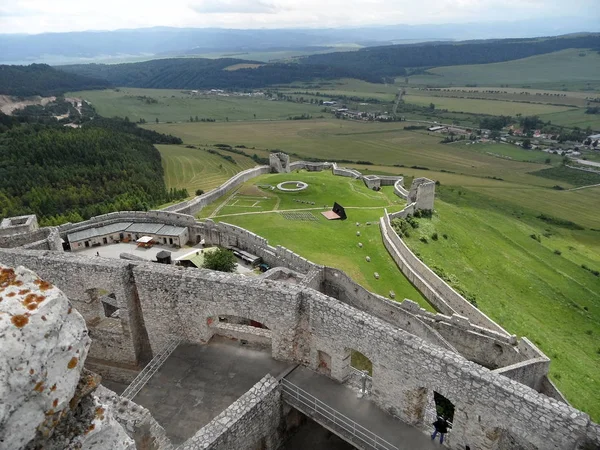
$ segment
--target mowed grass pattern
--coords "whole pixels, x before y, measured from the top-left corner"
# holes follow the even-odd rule
[[[240,171],[253,167],[255,163],[250,159],[239,155],[234,155],[224,151],[218,151],[225,155],[232,155],[237,164],[232,163],[217,155],[208,153],[205,149],[191,149],[183,146],[169,145],[156,145],[161,155],[164,172],[164,177],[167,188],[186,188],[190,196],[194,196],[197,189],[202,189],[206,192],[219,186]]]

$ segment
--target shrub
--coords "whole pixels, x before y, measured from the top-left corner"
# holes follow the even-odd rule
[[[438,239],[438,233],[436,232],[432,234],[431,237],[432,240],[437,241]]]
[[[421,237],[419,240],[424,243],[427,244],[428,242],[427,238],[425,237]]]
[[[210,253],[206,252],[204,256],[203,268],[213,270],[225,272],[234,272],[236,267],[236,259],[232,251],[220,247],[215,251]]]
[[[560,250],[556,249],[555,251],[554,249],[554,254],[559,255],[563,254],[562,253]]]
[[[538,242],[541,242],[541,238],[540,235],[532,234],[531,233],[530,237]]]
[[[447,234],[443,234],[443,238],[447,240],[448,239],[448,235]]]
[[[204,190],[201,189],[197,189],[195,193],[196,193],[197,196],[204,194]]]

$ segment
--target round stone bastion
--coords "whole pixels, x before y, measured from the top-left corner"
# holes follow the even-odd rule
[[[277,188],[278,189],[285,192],[298,192],[304,190],[308,188],[308,184],[304,182],[300,181],[285,181],[287,182],[278,183]],[[287,185],[292,185],[296,187],[284,187]]]

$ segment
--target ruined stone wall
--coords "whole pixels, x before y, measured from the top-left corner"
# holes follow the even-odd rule
[[[55,227],[47,227],[28,232],[4,236],[0,236],[0,248],[15,248],[20,247],[43,250],[62,250],[62,246]]]
[[[379,320],[323,295],[315,293],[310,297],[311,353],[311,366],[316,369],[318,364],[317,354],[319,350],[331,356],[331,376],[340,380],[347,376],[347,345],[359,351],[373,361],[373,399],[384,409],[424,430],[429,430],[431,424],[422,422],[428,394],[435,391],[449,399],[455,406],[451,448],[463,449],[466,444],[478,449],[494,449],[503,437],[508,436],[533,447],[546,450],[573,449],[576,442],[586,436],[591,423],[587,415],[568,406],[548,398],[521,384],[492,372],[453,353],[434,348],[420,340]]]
[[[514,380],[535,390],[540,392],[542,388],[542,381],[548,372],[549,370],[550,360],[547,358],[538,358],[534,359],[531,359],[509,366],[497,369],[493,372]]]
[[[402,176],[399,180],[394,183],[394,193],[398,196],[406,200],[408,197],[408,192],[403,186],[403,184],[404,180]]]
[[[143,322],[139,312],[139,302],[135,293],[135,285],[132,281],[130,262],[101,258],[80,256],[64,253],[16,249],[0,250],[0,262],[14,267],[22,265],[35,271],[43,278],[60,287],[84,318],[92,341],[89,357],[96,359],[135,365],[145,363],[149,356],[145,333],[140,326]],[[119,308],[119,318],[106,318],[101,299],[102,295],[113,294]]]
[[[400,238],[391,226],[389,217],[386,212],[380,220],[380,224],[384,245],[400,269],[409,280],[431,303],[439,311],[446,314],[458,314],[467,318],[473,323],[506,335],[510,334],[472,305],[452,288],[426,265],[418,259]]]
[[[313,162],[301,161],[297,161],[290,164],[290,170],[301,170],[303,169],[309,171],[320,171],[325,170],[331,168],[332,164],[327,162],[323,163]]]
[[[280,425],[283,419],[283,407],[281,399],[281,389],[276,379],[270,375],[266,375],[246,393],[179,447],[182,450],[253,450],[257,449],[266,450],[277,450],[283,442],[283,435]]]
[[[188,342],[207,343],[216,330],[209,325],[209,319],[221,315],[237,316],[257,321],[268,327],[272,334],[272,354],[276,359],[294,360],[293,342],[296,325],[300,286],[263,279],[234,274],[222,273],[205,270],[179,268],[174,266],[158,267],[146,264],[134,268],[133,273],[139,294],[145,324],[153,352],[163,349],[174,335]]]
[[[332,163],[332,173],[337,176],[341,176],[353,178],[361,178],[362,174],[356,170],[339,167],[336,163]]]

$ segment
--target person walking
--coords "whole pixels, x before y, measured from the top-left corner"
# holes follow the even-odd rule
[[[434,441],[438,433],[440,434],[440,444],[443,444],[444,439],[444,435],[448,432],[448,428],[450,428],[450,426],[446,419],[442,416],[438,416],[437,420],[432,424],[434,427],[434,431],[430,438]]]

